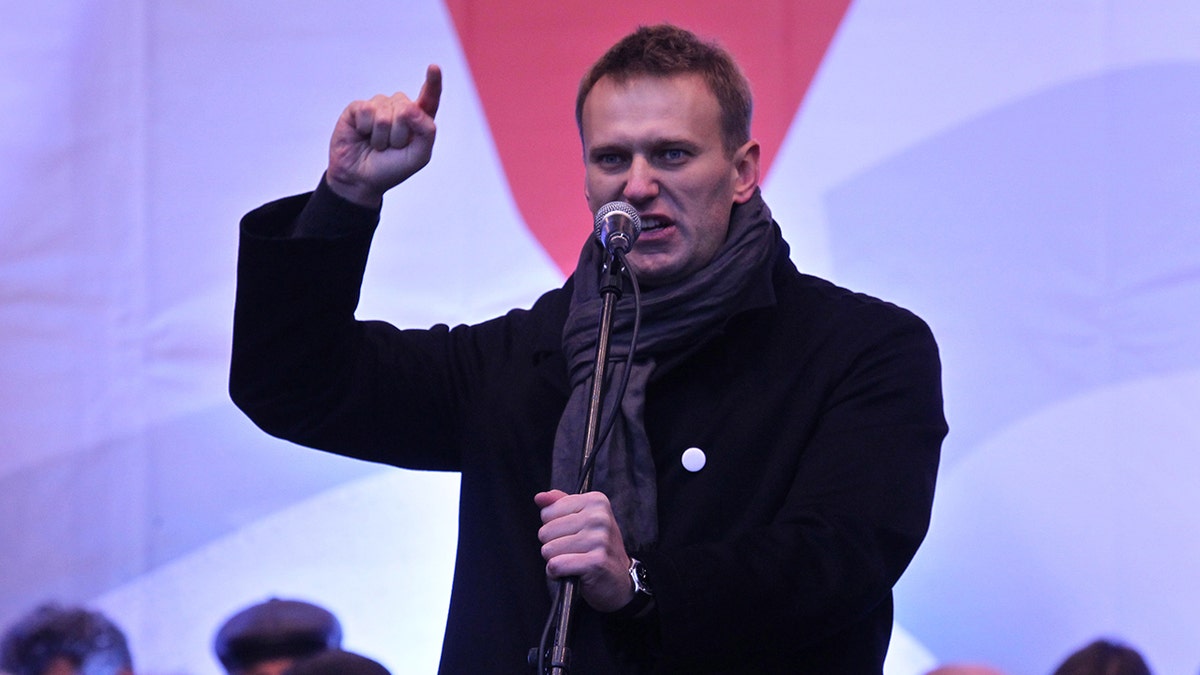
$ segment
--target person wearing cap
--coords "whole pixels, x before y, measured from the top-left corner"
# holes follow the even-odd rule
[[[216,633],[213,646],[215,654],[228,675],[280,675],[299,660],[341,647],[342,631],[339,621],[331,612],[319,606],[299,600],[273,598],[242,609],[225,621]]]

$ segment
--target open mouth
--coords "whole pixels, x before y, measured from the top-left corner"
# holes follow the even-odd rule
[[[650,232],[664,228],[672,224],[668,220],[660,217],[650,216],[643,216],[641,220],[641,232],[645,233]]]

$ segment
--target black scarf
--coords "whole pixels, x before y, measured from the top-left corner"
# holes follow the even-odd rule
[[[733,207],[727,239],[708,265],[682,281],[642,292],[642,322],[628,384],[611,433],[596,450],[593,488],[607,494],[629,551],[643,550],[657,540],[657,489],[654,462],[643,419],[647,383],[694,351],[736,312],[774,303],[771,275],[775,253],[784,245],[758,190],[748,202]],[[603,301],[599,291],[600,268],[605,254],[593,237],[588,239],[574,273],[574,289],[562,339],[572,390],[557,429],[552,466],[552,486],[570,493],[578,489],[588,405]],[[633,324],[633,294],[627,293],[614,312],[610,350],[610,382],[618,382],[622,376]],[[600,426],[607,424],[603,416],[612,410],[615,385],[606,390]]]

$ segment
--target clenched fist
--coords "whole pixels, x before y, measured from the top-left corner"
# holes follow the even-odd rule
[[[435,117],[442,92],[441,71],[437,65],[429,65],[420,93],[414,102],[401,91],[389,96],[377,95],[367,101],[356,101],[348,105],[338,120],[332,136],[326,180],[335,193],[355,203],[370,207],[379,207],[384,193],[421,169],[429,162],[436,133]]]

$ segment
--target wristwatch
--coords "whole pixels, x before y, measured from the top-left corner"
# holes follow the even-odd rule
[[[614,617],[623,620],[637,620],[649,615],[651,608],[654,604],[653,594],[649,584],[646,569],[639,560],[630,557],[630,565],[628,571],[634,592],[632,600],[624,607],[619,609],[612,613]]]
[[[652,596],[653,592],[649,583],[647,573],[645,568],[639,560],[631,557],[628,572],[632,582],[635,595],[635,600],[637,595]]]

